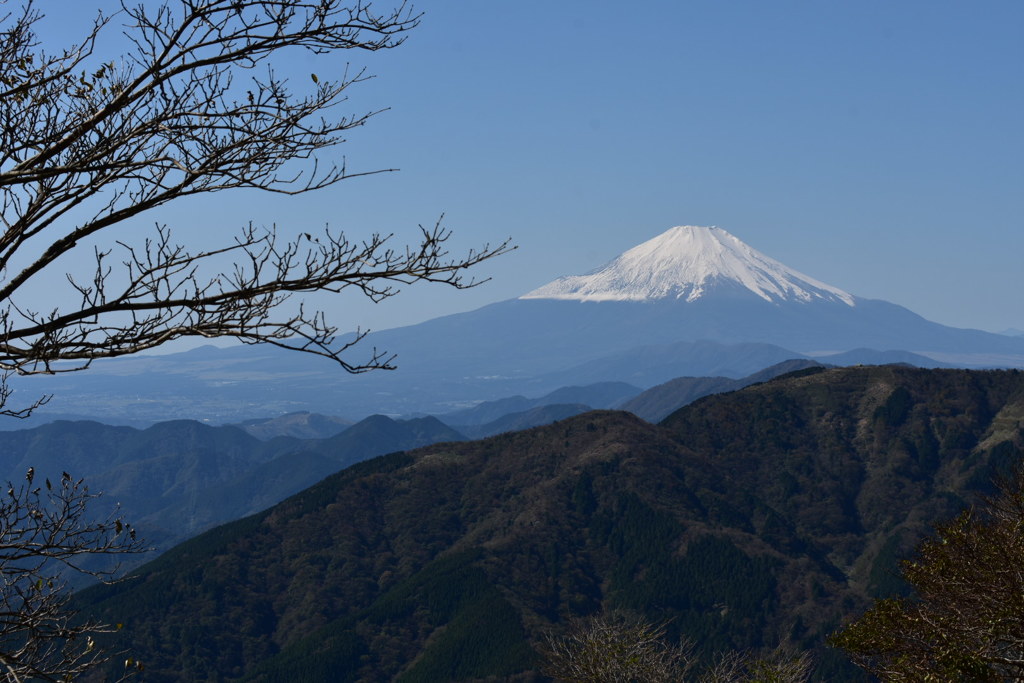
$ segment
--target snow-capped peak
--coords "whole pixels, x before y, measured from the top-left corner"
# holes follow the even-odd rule
[[[524,295],[520,299],[555,299],[589,301],[638,301],[673,298],[694,302],[718,286],[736,283],[768,301],[791,301],[808,302],[816,300],[835,301],[854,306],[854,297],[844,291],[804,275],[757,251],[726,231],[716,227],[677,226],[627,251],[606,265],[585,275],[563,277]]]

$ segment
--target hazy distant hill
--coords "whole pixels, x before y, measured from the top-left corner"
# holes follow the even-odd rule
[[[770,344],[747,342],[728,344],[705,340],[638,346],[545,375],[543,379],[548,382],[586,382],[601,378],[609,378],[647,387],[653,386],[674,378],[686,376],[724,376],[736,379],[752,374],[770,366],[796,358],[804,358],[801,354]]]
[[[350,420],[303,411],[299,411],[274,418],[255,418],[236,424],[249,434],[262,439],[268,439],[277,436],[287,436],[310,439],[331,437],[343,431],[353,424]]]
[[[654,387],[617,406],[619,409],[628,411],[650,422],[659,422],[676,410],[704,396],[736,390],[759,382],[763,382],[783,374],[812,367],[825,367],[814,361],[795,359],[773,365],[761,371],[740,379],[734,379],[726,377],[680,377]]]
[[[540,406],[525,411],[508,414],[490,422],[479,425],[453,425],[453,428],[470,438],[482,438],[512,431],[517,431],[529,428],[548,424],[590,411],[592,407],[582,404],[554,404]]]
[[[323,359],[266,347],[210,348],[165,356],[129,358],[94,364],[89,373],[15,380],[21,395],[56,394],[47,411],[123,418],[161,420],[183,416],[223,423],[305,410],[357,419],[372,414],[444,414],[471,403],[518,395],[539,396],[563,386],[619,381],[647,388],[680,376],[722,376],[738,378],[787,359],[860,351],[847,359],[835,356],[823,362],[894,362],[901,356],[965,367],[1024,367],[1024,338],[948,327],[929,321],[894,303],[860,298],[791,269],[717,228],[680,226],[642,243],[591,274],[564,277],[521,297],[415,325],[371,333],[352,357],[370,354],[372,347],[398,354],[399,371],[350,376]]]
[[[946,363],[918,354],[905,351],[879,351],[872,349],[859,348],[840,353],[821,356],[816,359],[826,364],[842,366],[857,365],[879,365],[901,363],[916,367],[929,368],[944,368],[957,367],[953,364]]]
[[[557,404],[584,404],[593,409],[600,409],[613,407],[639,394],[642,389],[622,382],[602,382],[584,386],[565,386],[536,399],[529,399],[522,396],[514,396],[492,401],[481,402],[477,405],[437,416],[443,423],[451,425],[479,425],[493,421],[513,413],[521,413],[538,407]]]
[[[0,481],[21,481],[29,467],[34,467],[40,482],[48,478],[58,482],[64,470],[86,481],[93,492],[103,492],[102,505],[120,504],[124,513],[150,545],[161,551],[214,525],[255,513],[351,464],[373,456],[438,442],[464,439],[462,435],[433,418],[398,421],[375,415],[330,438],[303,440],[282,436],[264,442],[235,427],[212,427],[192,421],[163,422],[143,430],[109,426],[94,422],[58,422],[27,430],[0,432]]]
[[[869,597],[902,590],[892,576],[895,560],[936,520],[952,515],[987,486],[989,474],[1024,455],[1024,372],[974,372],[885,366],[798,373],[692,403],[655,426],[624,412],[591,412],[552,425],[473,442],[444,444],[366,461],[330,477],[262,514],[210,531],[146,566],[128,583],[88,590],[79,597],[87,613],[128,625],[116,640],[147,663],[147,680],[357,680],[452,681],[497,678],[529,680],[541,634],[571,616],[606,609],[634,610],[696,640],[702,653],[789,641],[798,647],[818,648],[827,632],[865,606]],[[823,680],[842,680],[850,674],[833,651],[817,652]]]

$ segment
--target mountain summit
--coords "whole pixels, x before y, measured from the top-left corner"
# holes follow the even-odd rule
[[[718,288],[738,286],[769,302],[789,301],[794,302],[829,301],[854,306],[854,297],[844,291],[821,282],[792,269],[754,249],[726,231],[716,227],[677,226],[627,251],[606,265],[585,275],[563,277],[526,294],[520,299],[549,299],[591,301],[642,301],[664,299],[677,299],[693,302]]]
[[[261,405],[263,414],[309,411],[361,417],[371,414],[441,413],[515,395],[539,396],[563,387],[613,381],[648,387],[682,376],[723,376],[739,378],[790,358],[811,357],[825,363],[921,362],[982,367],[1024,367],[1024,339],[942,326],[893,303],[853,296],[793,270],[755,250],[721,228],[676,227],[628,251],[589,275],[564,277],[519,298],[401,328],[373,332],[362,345],[398,354],[401,371],[341,378],[312,357],[268,348],[240,347],[113,361],[100,367],[112,369],[100,383],[96,367],[80,382],[75,374],[32,378],[32,392],[56,393],[65,412],[94,416],[96,405],[123,407],[125,417],[150,410],[162,420],[174,409],[176,416],[204,419]],[[230,413],[228,419],[236,422],[247,415]],[[254,394],[265,398],[261,404],[252,403]]]

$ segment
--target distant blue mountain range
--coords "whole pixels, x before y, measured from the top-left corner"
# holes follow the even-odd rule
[[[353,350],[355,360],[375,347],[397,354],[398,371],[349,376],[325,359],[268,347],[199,348],[185,353],[121,359],[100,363],[84,373],[23,379],[15,385],[26,402],[44,392],[56,396],[45,411],[116,421],[151,422],[173,418],[190,418],[220,423],[309,411],[356,420],[371,414],[442,414],[514,395],[539,396],[564,386],[622,381],[644,389],[680,376],[719,376],[739,378],[788,359],[808,358],[839,365],[900,362],[929,367],[1024,367],[1024,338],[953,328],[929,321],[903,307],[885,301],[862,299],[803,275],[754,250],[720,229],[686,227],[673,229],[588,275],[563,278],[522,297],[410,326],[372,333]]]

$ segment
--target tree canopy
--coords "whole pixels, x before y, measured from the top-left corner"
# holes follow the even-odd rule
[[[935,534],[921,542],[914,557],[902,562],[902,577],[914,588],[916,595],[909,597],[878,600],[872,609],[832,637],[833,644],[846,650],[858,665],[884,680],[956,680],[989,681],[1020,680],[1024,677],[1024,467],[1018,467],[1013,477],[1000,482],[997,494],[948,522],[937,526]]]

